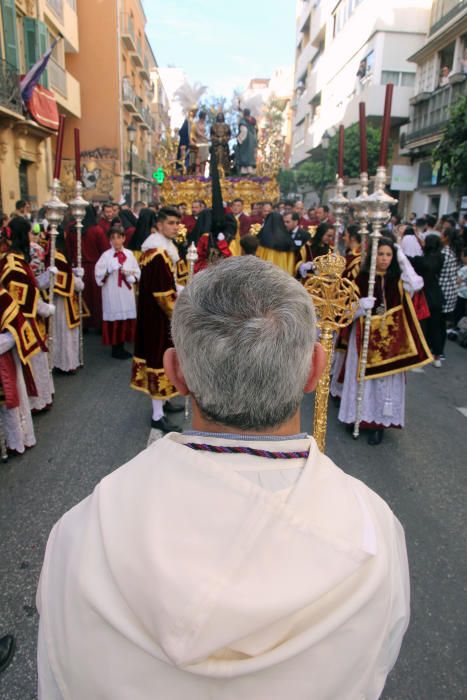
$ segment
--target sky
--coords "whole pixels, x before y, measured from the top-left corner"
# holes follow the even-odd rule
[[[213,95],[230,97],[235,88],[245,87],[251,78],[268,78],[276,67],[293,66],[295,35],[295,0],[203,0],[143,0],[147,21],[146,31],[159,66],[171,65],[184,69],[190,82],[199,82],[208,86],[208,92]]]

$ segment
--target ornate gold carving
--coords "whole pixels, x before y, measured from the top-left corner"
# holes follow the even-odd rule
[[[317,274],[313,275],[306,281],[305,288],[311,296],[315,306],[318,318],[317,324],[321,331],[320,342],[325,350],[327,359],[326,366],[317,388],[315,398],[314,421],[314,436],[320,450],[324,451],[326,439],[327,425],[327,415],[331,367],[333,348],[333,332],[345,327],[351,323],[358,305],[359,295],[356,285],[348,279],[342,277],[345,267],[345,259],[341,256],[330,253],[313,260]]]
[[[236,198],[242,198],[246,209],[249,210],[253,202],[278,200],[280,195],[278,184],[275,178],[221,178],[221,184],[224,200],[231,201]],[[207,205],[211,207],[211,180],[209,179],[167,177],[161,187],[161,193],[165,203],[191,202],[197,199],[205,200]]]

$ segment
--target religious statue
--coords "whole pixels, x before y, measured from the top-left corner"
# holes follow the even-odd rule
[[[258,142],[257,129],[257,124],[256,119],[252,116],[249,109],[244,109],[239,125],[239,132],[237,136],[237,142],[235,158],[236,167],[238,174],[243,175],[254,174],[256,168],[257,146]]]
[[[177,154],[177,169],[186,172],[190,167],[194,121],[197,111],[197,104],[201,97],[206,92],[206,87],[197,83],[191,85],[186,81],[174,92],[174,99],[179,101],[186,116],[184,121],[179,131],[179,142]],[[195,165],[192,170],[195,171]],[[197,144],[194,144],[195,149]]]
[[[189,167],[190,141],[190,135],[193,121],[196,115],[196,107],[195,109],[190,110],[181,127],[178,134],[179,136],[179,143],[177,153],[177,170],[183,170],[187,171]]]
[[[203,176],[205,175],[206,165],[209,158],[209,143],[206,128],[206,112],[200,110],[197,120],[193,122],[190,135],[190,173]]]
[[[210,135],[211,137],[211,154],[215,155],[216,161],[223,170],[225,175],[230,175],[230,158],[229,141],[231,137],[231,128],[225,121],[225,117],[223,113],[219,112],[216,117],[216,120],[211,129]]]

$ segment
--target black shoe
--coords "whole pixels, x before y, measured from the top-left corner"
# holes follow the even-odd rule
[[[0,673],[4,671],[12,660],[15,650],[15,641],[13,635],[4,635],[0,640]]]
[[[384,434],[384,430],[382,429],[377,429],[379,430],[374,430],[370,431],[368,438],[368,444],[374,446],[378,445],[382,442]]]
[[[156,421],[153,418],[151,421],[151,427],[155,429],[159,430],[165,433],[174,432],[181,432],[180,428],[173,424],[164,416],[162,418]]]
[[[113,347],[111,355],[113,359],[117,359],[124,360],[128,359],[132,357],[132,354],[124,349],[125,348],[120,348],[114,349]]]
[[[164,412],[167,413],[173,413],[180,412],[184,410],[184,405],[179,405],[175,403],[168,401],[166,401],[164,405]]]

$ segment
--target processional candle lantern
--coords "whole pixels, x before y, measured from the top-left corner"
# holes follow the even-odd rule
[[[370,266],[368,286],[368,296],[373,298],[376,278],[376,264],[379,239],[382,237],[381,230],[387,222],[390,216],[390,207],[396,205],[397,201],[385,192],[387,177],[386,169],[388,148],[393,90],[393,84],[387,84],[381,135],[379,162],[375,182],[375,192],[367,198],[368,218],[372,226],[371,241]],[[371,327],[371,321],[372,309],[367,309],[365,316],[364,330],[359,369],[359,382],[357,394],[356,413],[353,434],[354,439],[358,438],[362,413],[366,370]]]
[[[350,203],[354,210],[355,216],[359,224],[359,231],[361,238],[361,246],[362,264],[366,256],[368,245],[368,211],[367,207],[368,193],[368,170],[367,147],[366,118],[365,102],[359,102],[359,125],[360,147],[360,194],[352,200]]]

